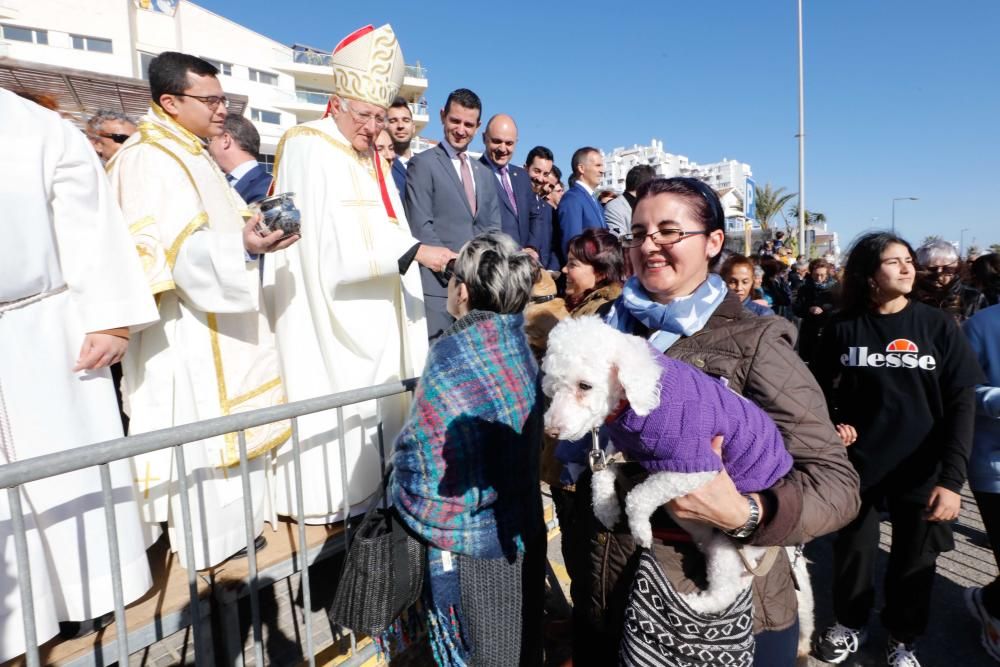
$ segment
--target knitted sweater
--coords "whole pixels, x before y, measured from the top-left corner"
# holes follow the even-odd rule
[[[791,469],[792,459],[774,422],[755,404],[734,392],[718,380],[685,363],[659,353],[651,349],[662,369],[660,381],[660,405],[643,418],[629,407],[607,425],[607,432],[616,448],[651,472],[668,471],[685,473],[715,471],[724,466],[740,492],[747,493],[769,488]],[[724,437],[722,463],[711,449],[711,440],[716,434]]]
[[[478,558],[512,558],[523,549],[523,535],[540,528],[541,514],[538,469],[541,424],[537,365],[523,333],[523,316],[473,311],[454,324],[432,347],[416,392],[410,416],[395,444],[391,495],[403,521],[432,546]]]

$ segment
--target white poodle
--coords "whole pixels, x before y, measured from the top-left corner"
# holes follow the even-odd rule
[[[725,383],[656,351],[644,339],[619,332],[595,317],[564,320],[551,331],[543,367],[543,390],[553,400],[545,416],[545,431],[564,440],[579,440],[604,425],[615,449],[650,472],[649,478],[629,491],[624,502],[630,531],[638,544],[649,549],[652,543],[651,514],[669,501],[690,492],[712,479],[724,467],[741,493],[765,490],[788,472],[792,464],[776,426],[759,407],[730,390]],[[733,539],[703,523],[677,520],[705,555],[708,586],[704,591],[682,596],[694,611],[711,614],[726,609],[753,580],[747,564],[756,569],[768,550],[763,547],[739,546]],[[613,466],[594,472],[592,485],[595,516],[611,530],[620,519]],[[812,631],[812,597],[804,558],[791,546],[788,548],[799,590],[801,648],[807,650]],[[718,434],[724,437],[722,460],[710,449],[711,438]]]

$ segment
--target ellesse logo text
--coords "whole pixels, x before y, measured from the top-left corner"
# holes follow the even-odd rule
[[[841,364],[848,367],[901,368],[928,370],[934,370],[937,364],[936,359],[930,354],[920,355],[917,345],[908,339],[895,339],[887,346],[884,353],[875,352],[869,353],[869,347],[850,347],[847,353],[841,355],[840,360]]]

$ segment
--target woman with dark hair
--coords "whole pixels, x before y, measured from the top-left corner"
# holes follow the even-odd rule
[[[961,275],[962,265],[957,251],[953,245],[945,241],[938,240],[929,242],[918,248],[915,254],[918,270],[915,291],[916,298],[922,302],[945,311],[959,322],[966,320],[985,305],[983,296],[978,290],[964,282]]]
[[[774,315],[774,311],[766,305],[766,301],[754,297],[755,290],[754,279],[755,266],[749,258],[739,254],[733,254],[724,260],[719,273],[731,291],[737,295],[744,307],[759,316],[769,316]]]
[[[893,529],[881,621],[890,634],[885,656],[889,666],[918,667],[913,645],[927,627],[937,556],[955,547],[950,524],[958,515],[973,431],[974,387],[983,377],[968,344],[946,313],[910,298],[916,274],[913,250],[905,240],[885,231],[863,235],[855,243],[847,259],[842,287],[842,307],[827,326],[812,367],[827,395],[832,416],[861,482],[861,509],[856,519],[838,533],[834,546],[833,598],[836,621],[818,640],[817,657],[831,663],[844,662],[866,640],[868,616],[875,600],[873,577],[880,536],[880,507],[887,507]]]
[[[539,267],[508,235],[493,230],[469,240],[446,269],[448,284],[447,309],[456,320],[433,344],[413,399],[410,415],[395,444],[390,494],[401,519],[428,547],[422,612],[437,665],[541,665],[540,627],[544,573],[544,539],[538,469],[541,416],[538,368],[523,330],[523,312]]]
[[[976,258],[971,265],[970,270],[973,286],[981,292],[987,305],[991,306],[1000,303],[1000,253],[989,253]]]
[[[574,317],[592,314],[604,315],[621,292],[621,284],[624,277],[624,262],[620,242],[610,231],[597,228],[589,228],[570,240],[567,247],[567,264],[562,270],[566,277],[565,295],[568,309]]]
[[[764,297],[773,311],[780,316],[787,316],[791,308],[791,290],[786,276],[788,267],[774,256],[763,256],[760,260],[760,266],[763,271],[763,276],[761,284],[761,288]]]
[[[747,543],[759,546],[797,545],[839,528],[852,518],[857,507],[857,479],[828,415],[821,390],[793,349],[794,330],[786,319],[754,316],[712,271],[724,244],[725,216],[717,195],[709,186],[693,178],[653,179],[639,189],[630,231],[620,237],[634,269],[607,321],[620,330],[645,338],[655,347],[714,376],[764,409],[778,426],[795,463],[786,477],[759,494],[741,495],[724,471],[703,487],[669,504],[678,518],[710,524]],[[665,588],[688,594],[705,587],[705,560],[690,536],[663,512],[653,515],[654,543],[651,552],[638,551],[624,523],[611,532],[593,517],[589,504],[578,503],[587,509],[579,524],[590,535],[590,600],[573,600],[583,608],[574,617],[588,621],[586,627],[575,628],[574,665],[607,665],[619,663],[619,654],[644,646],[658,655],[655,664],[688,664],[689,649],[706,650],[722,660],[748,661],[750,654],[733,644],[731,637],[686,641],[683,646],[669,646],[657,636],[669,621],[664,615],[644,615],[634,603],[645,595],[636,574],[654,568]],[[780,667],[795,665],[799,637],[795,585],[787,552],[779,548],[772,568],[754,578],[753,624],[755,664]],[[629,487],[646,477],[640,466],[627,462],[621,468],[622,485]],[[576,492],[590,498],[590,476],[584,472]],[[705,628],[715,621],[700,619],[689,627]],[[673,610],[688,618],[699,618],[689,610]],[[716,439],[716,452],[727,447]]]
[[[801,321],[798,343],[798,354],[807,364],[811,362],[815,354],[824,328],[834,310],[836,282],[833,278],[831,265],[821,257],[809,261],[809,272],[805,281],[796,294],[794,313]]]

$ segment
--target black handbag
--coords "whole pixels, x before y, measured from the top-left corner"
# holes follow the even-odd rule
[[[373,637],[386,630],[403,611],[415,603],[420,595],[426,567],[426,545],[411,534],[400,521],[394,509],[378,505],[385,499],[392,468],[388,466],[380,490],[369,506],[363,519],[353,536],[329,613],[332,623]]]

